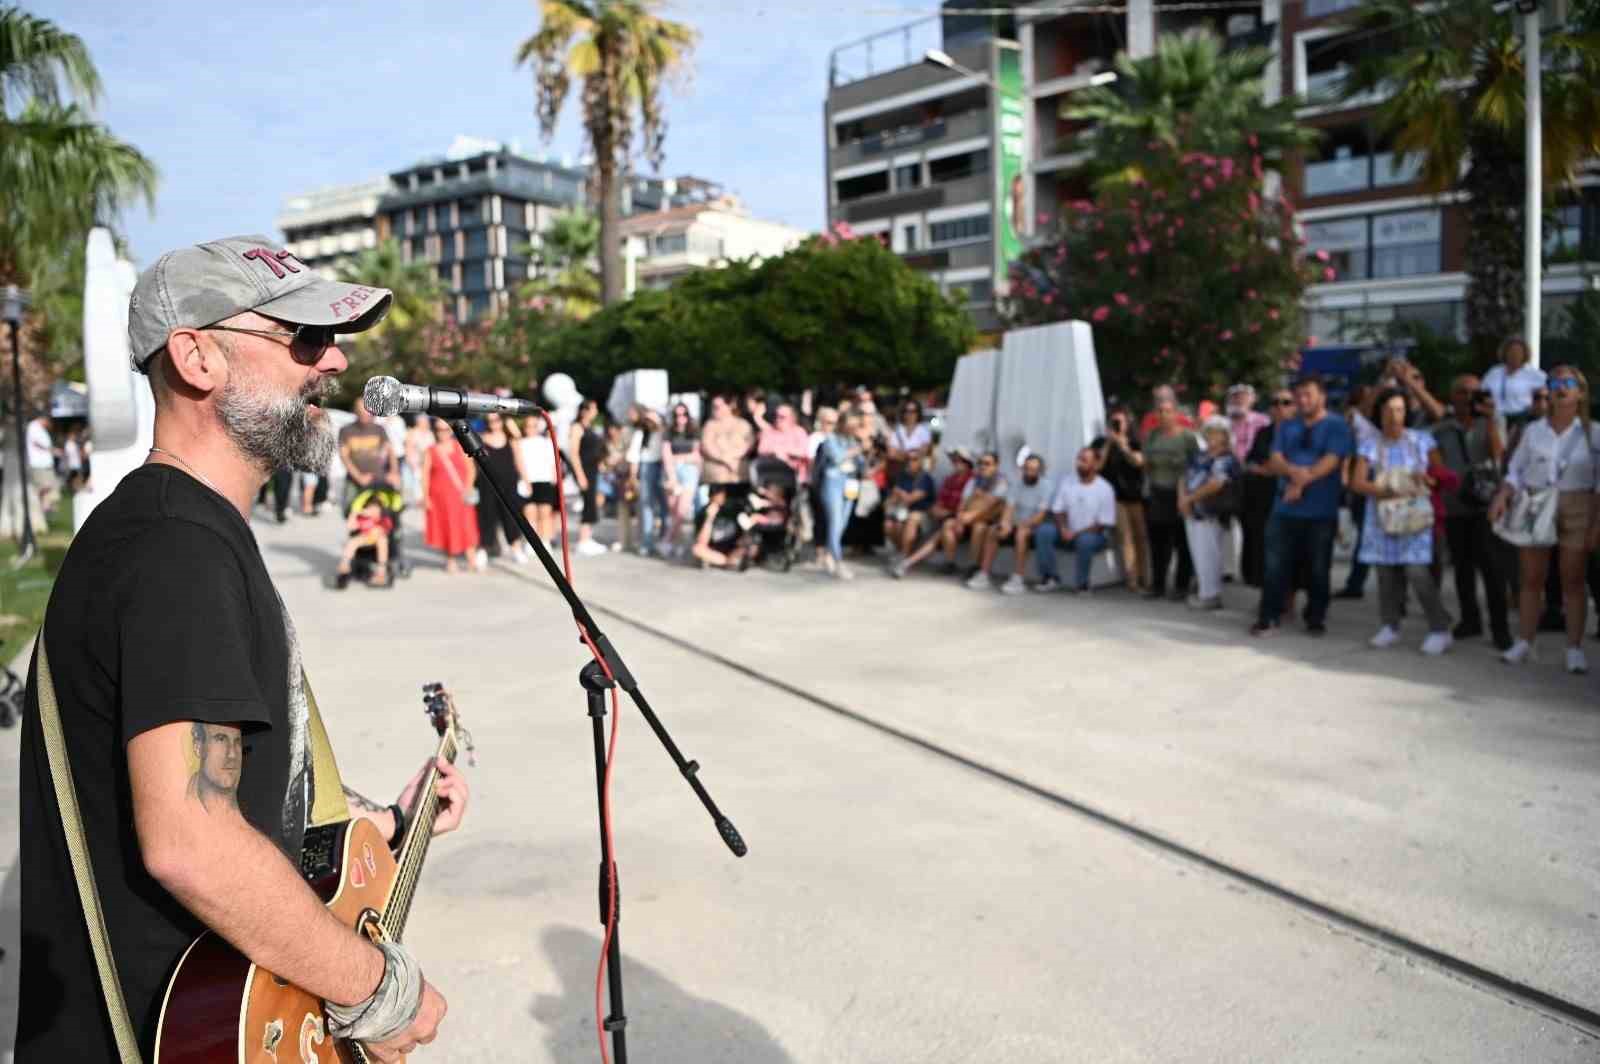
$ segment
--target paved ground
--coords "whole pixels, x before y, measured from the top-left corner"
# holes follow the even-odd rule
[[[1308,915],[1306,910],[1052,801],[818,705],[829,702],[1520,983],[1600,1010],[1600,773],[1600,721],[1595,678],[1567,678],[1552,665],[1508,670],[1484,647],[1460,648],[1442,661],[1363,648],[1376,604],[1341,604],[1328,638],[1243,639],[1249,593],[1229,588],[1230,611],[1205,616],[1108,592],[1088,600],[975,594],[935,578],[834,584],[812,573],[723,575],[617,555],[580,562],[577,578],[676,738],[752,846],[748,858],[733,860],[637,714],[625,709],[615,792],[631,1049],[638,1060],[679,1062],[1262,1061],[1596,1061],[1600,1042],[1557,1020]],[[566,613],[534,568],[449,578],[430,562],[394,591],[324,589],[338,532],[331,518],[258,530],[296,621],[347,778],[378,795],[392,791],[428,748],[416,685],[441,678],[454,688],[480,749],[468,828],[437,845],[408,937],[452,1003],[446,1036],[419,1060],[593,1060],[596,848],[588,723],[574,675],[583,660]],[[16,943],[16,867],[0,895],[7,951]],[[0,855],[15,854],[16,816],[11,802],[0,816]],[[0,737],[0,759],[14,772],[15,732]],[[0,988],[6,1031],[16,991]]]

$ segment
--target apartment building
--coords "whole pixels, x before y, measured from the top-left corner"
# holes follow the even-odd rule
[[[669,287],[688,272],[753,257],[760,259],[782,254],[799,244],[807,235],[803,230],[753,217],[735,196],[720,195],[705,201],[656,211],[634,213],[623,222],[626,294],[631,295],[638,289],[659,289]]]
[[[588,167],[565,160],[531,157],[498,142],[460,135],[443,155],[422,161],[373,181],[324,189],[289,198],[278,221],[288,250],[330,277],[338,264],[388,238],[397,239],[403,260],[433,264],[447,292],[450,312],[463,322],[490,316],[509,304],[512,294],[536,267],[528,251],[556,214],[588,202]],[[721,191],[711,182],[695,177],[662,178],[632,175],[621,189],[624,215],[655,212],[713,197]]]
[[[352,184],[326,187],[288,198],[276,222],[284,237],[284,246],[299,259],[330,279],[334,277],[338,267],[364,250],[375,247],[378,242],[378,209],[381,199],[391,188],[389,179],[383,178]]]
[[[1378,98],[1337,101],[1342,78],[1358,57],[1384,45],[1381,38],[1351,33],[1336,18],[1360,0],[1274,0],[1217,11],[1163,10],[1151,0],[1130,0],[1125,13],[1019,14],[1019,36],[1029,103],[1029,197],[1034,217],[1049,226],[1066,203],[1090,194],[1079,169],[1086,156],[1076,136],[1084,130],[1059,115],[1072,92],[1107,76],[1115,53],[1125,50],[1135,58],[1151,54],[1157,36],[1203,25],[1232,45],[1268,44],[1277,50],[1264,90],[1269,100],[1291,96],[1304,101],[1299,117],[1324,133],[1316,149],[1283,167],[1282,188],[1296,205],[1310,249],[1327,251],[1338,274],[1334,282],[1316,285],[1307,292],[1308,332],[1321,345],[1373,342],[1395,321],[1416,321],[1441,334],[1464,336],[1464,253],[1468,220],[1462,195],[1427,196],[1417,183],[1418,161],[1392,150],[1372,121]],[[1595,287],[1600,231],[1600,174],[1587,174],[1579,193],[1556,206],[1554,231],[1548,234],[1543,310],[1545,336],[1560,336],[1567,308],[1583,288]],[[1546,22],[1561,20],[1561,3],[1546,0]]]
[[[837,47],[830,56],[828,89],[824,109],[826,207],[829,224],[845,223],[858,234],[878,236],[908,263],[965,302],[981,331],[999,328],[993,300],[1010,258],[1020,252],[1026,211],[1019,195],[1024,154],[1021,62],[1011,19],[961,14],[959,9],[982,4],[947,2],[941,14]]]
[[[1373,115],[1381,97],[1335,101],[1345,73],[1358,57],[1385,46],[1381,36],[1353,34],[1334,17],[1357,4],[1353,0],[1309,0],[1285,9],[1280,37],[1281,91],[1304,100],[1299,116],[1324,134],[1319,145],[1286,169],[1284,185],[1295,201],[1310,247],[1328,252],[1339,275],[1334,282],[1313,287],[1307,295],[1308,331],[1323,344],[1371,342],[1394,322],[1420,322],[1438,334],[1464,337],[1465,248],[1469,223],[1464,194],[1427,195],[1418,184],[1418,160],[1395,151],[1376,128]],[[1576,194],[1563,196],[1553,208],[1553,229],[1546,233],[1546,263],[1542,286],[1542,332],[1545,340],[1559,340],[1569,328],[1568,309],[1581,290],[1595,286],[1600,253],[1600,173],[1584,174]],[[1563,4],[1546,0],[1543,14],[1548,27],[1564,20]]]

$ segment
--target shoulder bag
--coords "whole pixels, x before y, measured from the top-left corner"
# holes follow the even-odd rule
[[[1427,494],[1413,494],[1398,498],[1385,498],[1377,500],[1377,517],[1379,526],[1383,532],[1391,536],[1408,536],[1418,534],[1433,528],[1435,518],[1431,502]],[[1379,486],[1398,491],[1410,490],[1415,484],[1413,470],[1395,470],[1386,463],[1388,448],[1382,437],[1378,443],[1379,470],[1374,479]],[[1415,438],[1408,434],[1406,442],[1409,446],[1416,447]],[[1421,464],[1427,463],[1424,453]]]
[[[1467,435],[1459,424],[1453,422],[1448,426],[1458,439],[1466,469],[1462,475],[1462,483],[1456,495],[1462,504],[1477,510],[1488,509],[1500,487],[1500,473],[1497,465],[1492,458],[1477,462],[1472,462]]]
[[[1559,481],[1572,457],[1569,453],[1564,459],[1553,450],[1551,467],[1552,475],[1550,483],[1542,488],[1531,488],[1525,484],[1515,491],[1500,520],[1494,524],[1493,531],[1502,539],[1518,547],[1551,547],[1558,542],[1557,518],[1559,501]],[[1576,437],[1584,438],[1581,421]],[[1592,445],[1592,441],[1585,439],[1584,442]]]
[[[37,692],[42,732],[52,781],[67,847],[104,999],[122,1064],[142,1064],[142,1057],[124,996],[94,875],[49,667],[44,634],[41,630],[36,643]]]

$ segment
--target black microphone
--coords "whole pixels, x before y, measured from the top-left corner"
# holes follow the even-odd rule
[[[450,387],[435,387],[405,384],[388,375],[369,379],[363,392],[363,403],[372,414],[381,417],[406,413],[421,413],[447,419],[467,418],[490,413],[519,417],[539,414],[543,409],[533,401],[472,392]]]

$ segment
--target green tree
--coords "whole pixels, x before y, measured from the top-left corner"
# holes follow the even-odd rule
[[[600,256],[603,302],[610,305],[623,297],[624,282],[621,249],[621,184],[631,159],[636,124],[643,143],[643,156],[658,170],[662,164],[666,122],[662,107],[662,90],[668,77],[685,73],[696,35],[690,27],[655,14],[660,0],[540,0],[541,23],[537,32],[519,45],[515,64],[534,67],[538,118],[545,138],[552,136],[574,79],[582,82],[580,97],[585,134],[594,156],[593,182],[600,205],[601,251]]]
[[[1094,123],[1076,142],[1091,149],[1087,171],[1097,184],[1131,181],[1143,177],[1151,158],[1166,159],[1170,153],[1198,152],[1234,158],[1259,155],[1269,162],[1315,141],[1317,134],[1296,121],[1294,100],[1264,103],[1262,81],[1274,55],[1266,48],[1227,49],[1210,31],[1198,29],[1160,37],[1153,55],[1134,60],[1124,51],[1115,58],[1118,80],[1107,86],[1092,86],[1075,92],[1060,113],[1069,120]]]
[[[449,327],[443,305],[448,294],[433,265],[421,260],[405,261],[398,241],[389,239],[345,262],[336,270],[340,281],[388,289],[393,293],[390,309],[381,323],[354,338],[345,349],[352,369],[342,377],[344,389],[355,394],[366,377],[379,372],[410,381],[448,383],[441,378],[453,361],[450,345],[444,340]]]
[[[541,312],[549,311],[559,317],[583,321],[601,306],[601,281],[593,266],[600,242],[600,223],[598,217],[581,206],[559,214],[529,250],[537,271],[518,291],[520,300]]]
[[[955,360],[971,346],[976,332],[966,311],[874,238],[855,239],[831,234],[759,263],[744,260],[690,273],[668,290],[645,291],[551,335],[535,359],[542,371],[568,372],[588,394],[605,394],[615,374],[642,367],[666,369],[675,390],[733,390],[759,386],[795,393],[807,388],[835,389],[862,382],[888,386],[930,386],[948,383]]]
[[[1320,277],[1332,280],[1332,270],[1315,256],[1307,258],[1288,201],[1262,196],[1263,163],[1259,155],[1242,159],[1161,149],[1149,151],[1139,165],[1144,176],[1105,186],[1094,201],[1076,201],[1053,238],[1033,247],[1014,265],[1003,313],[1016,326],[1077,319],[1092,323],[1102,382],[1108,394],[1127,396],[1163,382],[1194,398],[1210,394],[1238,379],[1264,386],[1280,376],[1303,338],[1301,300],[1306,285]]]
[[[122,209],[140,200],[153,207],[157,176],[153,163],[94,119],[91,109],[101,93],[101,82],[82,39],[13,6],[0,6],[0,190],[0,282],[33,287],[35,306],[33,345],[62,364],[81,358],[82,248],[89,229],[97,225],[113,226]]]
[[[1467,193],[1466,315],[1469,340],[1480,360],[1487,361],[1505,336],[1522,331],[1524,307],[1523,272],[1525,77],[1520,19],[1491,0],[1458,0],[1420,8],[1406,0],[1369,0],[1348,18],[1348,25],[1372,43],[1345,78],[1340,91],[1347,98],[1381,93],[1374,121],[1396,150],[1420,157],[1422,182],[1432,194],[1459,189]],[[1572,184],[1580,162],[1600,152],[1600,3],[1580,0],[1567,27],[1546,37],[1542,81],[1544,183],[1551,189]]]

